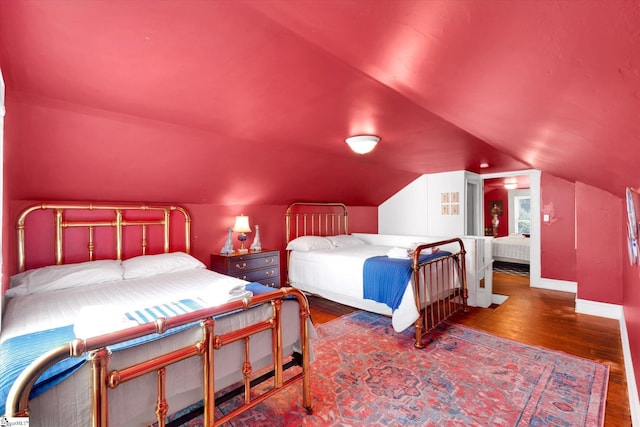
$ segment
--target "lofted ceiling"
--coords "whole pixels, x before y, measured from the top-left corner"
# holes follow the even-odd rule
[[[12,199],[146,200],[220,204],[285,204],[293,200],[339,200],[351,205],[378,205],[421,174],[463,169],[482,174],[535,168],[570,181],[579,181],[622,196],[626,186],[640,186],[640,1],[367,0],[251,1],[132,0],[128,1],[23,0],[0,2],[0,65],[6,85],[5,182]],[[344,137],[371,132],[381,137],[381,143],[370,154],[356,155],[344,144]]]

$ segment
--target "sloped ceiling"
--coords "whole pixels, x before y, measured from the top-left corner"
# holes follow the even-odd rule
[[[486,173],[536,168],[570,181],[580,181],[622,196],[625,186],[640,186],[640,61],[640,1],[441,1],[433,0],[239,1],[139,0],[123,1],[0,1],[0,63],[7,91],[5,182],[12,199],[62,199],[220,203],[285,204],[293,200],[339,200],[352,205],[377,205],[421,174],[463,169]],[[348,135],[374,133],[383,139],[374,152],[364,155],[353,154],[343,141]]]

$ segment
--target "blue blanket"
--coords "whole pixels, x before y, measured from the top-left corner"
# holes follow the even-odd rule
[[[412,259],[406,259],[390,258],[386,256],[377,256],[366,259],[363,268],[363,294],[365,299],[371,299],[386,304],[394,311],[399,307],[401,301],[412,274]],[[424,262],[441,257],[450,255],[450,252],[440,251],[434,254],[420,256],[420,262]]]
[[[50,329],[8,339],[0,347],[0,415],[4,414],[8,392],[20,373],[38,357],[48,351],[76,339],[73,324],[61,327]],[[75,372],[86,362],[86,355],[79,357],[70,357],[56,364],[47,370],[36,382],[30,393],[30,399],[43,393]],[[167,317],[192,311],[202,308],[195,300],[182,300],[177,303],[153,307],[126,314],[128,318],[144,323],[141,319],[145,316],[148,322],[160,317]],[[118,351],[158,339],[164,336],[179,332],[195,325],[191,324],[170,330],[162,334],[154,334],[121,343],[109,348],[113,351]],[[245,287],[256,295],[274,290],[258,283],[250,283]]]

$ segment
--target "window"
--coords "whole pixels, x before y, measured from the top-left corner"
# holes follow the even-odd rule
[[[522,234],[525,233],[530,233],[531,227],[531,204],[529,196],[514,196],[514,216],[515,232]]]

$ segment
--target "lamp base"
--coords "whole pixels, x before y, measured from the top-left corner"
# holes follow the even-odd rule
[[[249,252],[249,249],[243,248],[236,249],[238,250],[236,251],[240,254],[245,254]]]

